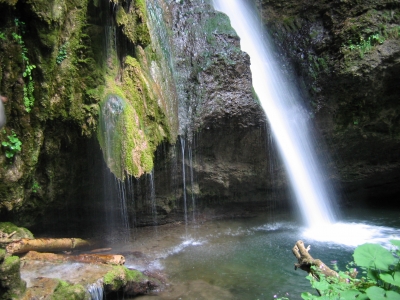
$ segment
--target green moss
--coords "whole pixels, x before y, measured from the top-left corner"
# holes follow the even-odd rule
[[[131,10],[126,12],[122,5],[118,5],[116,14],[116,18],[117,24],[121,27],[124,34],[132,44],[136,45],[139,44],[145,47],[151,43],[149,31],[147,25],[147,20],[146,3],[142,0],[136,0],[134,4],[134,14]]]
[[[125,269],[126,274],[127,278],[127,281],[130,281],[139,282],[143,280],[147,279],[147,277],[143,275],[143,273],[137,270],[133,270]]]
[[[141,22],[146,23],[147,21],[147,9],[145,0],[135,0],[136,13],[139,18]]]
[[[18,238],[34,238],[33,234],[27,229],[25,228],[19,227],[9,222],[0,222],[0,232],[10,234],[15,231],[17,232],[13,235],[13,237]]]
[[[225,34],[231,36],[237,36],[236,32],[235,31],[232,27],[229,19],[228,16],[222,13],[216,11],[215,15],[211,16],[207,20],[204,26],[204,30],[205,30],[207,40],[209,44],[213,45],[217,42],[215,36],[221,34]]]
[[[126,13],[123,7],[122,6],[118,6],[116,16],[116,20],[118,25],[122,27],[122,30],[126,37],[134,44],[136,44],[136,39],[137,41],[136,34],[136,26],[137,28],[136,21],[136,15],[131,13]]]
[[[17,5],[15,4],[19,1],[17,0],[0,0],[0,3],[5,3],[12,6]]]
[[[51,295],[50,299],[55,300],[62,300],[66,299],[77,300],[90,300],[91,298],[89,294],[83,286],[78,284],[71,285],[68,283],[64,281],[60,280],[59,284],[52,295]]]
[[[166,124],[166,117],[159,105],[156,97],[151,91],[150,85],[151,81],[143,71],[138,61],[131,56],[127,56],[124,63],[124,68],[122,74],[122,82],[117,84],[113,79],[116,76],[110,76],[107,84],[106,91],[115,95],[123,99],[124,104],[122,112],[114,123],[116,124],[113,134],[111,145],[111,149],[106,149],[104,129],[99,136],[99,140],[104,153],[111,154],[112,159],[108,159],[108,165],[113,173],[119,178],[123,179],[126,173],[138,177],[145,173],[151,172],[154,166],[153,155],[158,144],[162,141],[168,138],[168,134],[169,130]],[[106,125],[101,125],[103,129]],[[104,101],[101,107],[104,107]]]
[[[146,46],[150,44],[151,42],[150,34],[148,28],[146,24],[138,24],[137,27],[136,31],[137,35],[137,43],[141,45]]]
[[[2,270],[4,273],[11,272],[19,271],[20,264],[20,260],[19,257],[15,256],[9,256],[5,258],[2,265]]]
[[[106,274],[104,275],[103,280],[107,290],[112,291],[117,291],[121,288],[127,283],[126,268],[122,266],[114,266],[113,269]]]
[[[0,295],[0,299],[20,299],[26,288],[26,284],[20,277],[20,261],[19,257],[15,256],[6,256],[3,261],[0,265],[0,280],[1,284]]]
[[[152,170],[154,166],[153,160],[153,156],[151,152],[149,151],[143,151],[141,154],[141,160],[140,158],[141,164],[146,172],[148,172]]]
[[[134,270],[130,270],[123,266],[114,266],[112,270],[107,273],[103,278],[104,283],[106,290],[111,291],[118,291],[129,283],[139,282],[143,281],[147,279],[147,277],[143,275],[140,271]]]
[[[0,263],[2,263],[6,255],[6,253],[5,249],[1,249],[0,247]]]

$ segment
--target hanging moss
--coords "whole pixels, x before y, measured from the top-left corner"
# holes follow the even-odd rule
[[[122,27],[122,30],[126,37],[134,44],[136,44],[136,26],[137,28],[136,22],[136,18],[135,14],[127,13],[125,11],[123,7],[122,6],[118,6],[116,16],[116,20],[118,25]]]
[[[127,56],[124,63],[122,74],[122,79],[120,83],[115,82],[114,76],[110,76],[107,82],[107,86],[106,91],[115,97],[119,97],[123,104],[123,108],[118,116],[118,120],[113,122],[114,133],[112,138],[109,137],[109,141],[112,141],[111,145],[106,145],[106,133],[104,129],[106,125],[102,125],[101,134],[99,134],[99,140],[106,160],[110,169],[118,178],[123,179],[126,174],[132,175],[138,177],[145,173],[150,173],[154,166],[153,157],[155,151],[158,144],[167,139],[169,130],[166,124],[166,117],[159,105],[155,95],[151,92],[150,85],[150,81],[146,76],[137,60],[131,56]],[[108,100],[101,104],[103,116],[105,114],[104,107]],[[108,99],[113,96],[107,96]],[[103,120],[105,116],[100,117]]]

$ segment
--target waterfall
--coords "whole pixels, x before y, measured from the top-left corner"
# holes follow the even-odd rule
[[[278,63],[274,61],[272,46],[267,39],[267,35],[255,11],[249,6],[248,1],[240,0],[213,0],[215,9],[226,13],[229,17],[233,27],[241,39],[241,49],[249,54],[251,59],[251,69],[254,88],[266,114],[281,156],[286,168],[292,187],[303,217],[309,227],[313,228],[331,224],[334,220],[328,192],[323,182],[323,175],[320,169],[313,143],[314,139],[308,127],[309,115],[299,102],[300,98],[297,91],[283,75]]]
[[[103,279],[100,279],[93,283],[87,286],[87,290],[90,295],[91,299],[92,300],[103,300],[104,292],[104,286]]]

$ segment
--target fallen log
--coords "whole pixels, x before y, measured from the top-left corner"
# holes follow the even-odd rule
[[[335,271],[331,269],[319,259],[314,259],[308,252],[310,249],[310,245],[306,248],[303,241],[298,240],[292,250],[294,255],[298,261],[295,265],[295,270],[299,268],[305,271],[310,274],[314,277],[318,279],[319,278],[318,273],[322,273],[327,277],[334,277],[338,278],[339,274]],[[313,270],[312,266],[316,267],[317,271]]]
[[[103,254],[87,254],[71,255],[48,253],[41,253],[34,251],[30,251],[21,258],[22,261],[31,260],[53,262],[76,262],[98,264],[121,265],[125,264],[125,259],[123,255]]]
[[[82,248],[90,246],[90,243],[82,239],[76,238],[50,238],[32,239],[28,239],[24,238],[10,243],[6,246],[6,251],[11,254],[20,254],[25,253],[30,251],[47,252],[57,252],[62,251]]]
[[[303,241],[299,240],[292,249],[294,255],[298,261],[295,265],[295,270],[299,268],[305,271],[313,276],[314,278],[319,279],[319,274],[323,274],[328,278],[339,278],[339,274],[335,271],[331,269],[324,263],[319,259],[315,259],[309,254],[310,246],[306,248]],[[353,278],[357,277],[357,272],[354,268],[353,272],[349,273],[348,275]],[[315,269],[311,267],[314,265]],[[342,280],[341,278],[338,280]]]

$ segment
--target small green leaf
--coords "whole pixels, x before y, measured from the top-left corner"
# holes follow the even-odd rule
[[[390,284],[400,287],[400,271],[397,271],[393,273],[393,275],[388,273],[380,274],[380,279]]]
[[[357,265],[361,267],[372,268],[376,268],[382,270],[388,270],[391,265],[395,264],[397,260],[394,257],[391,252],[379,245],[375,244],[363,244],[355,249],[353,256],[355,261]]]

